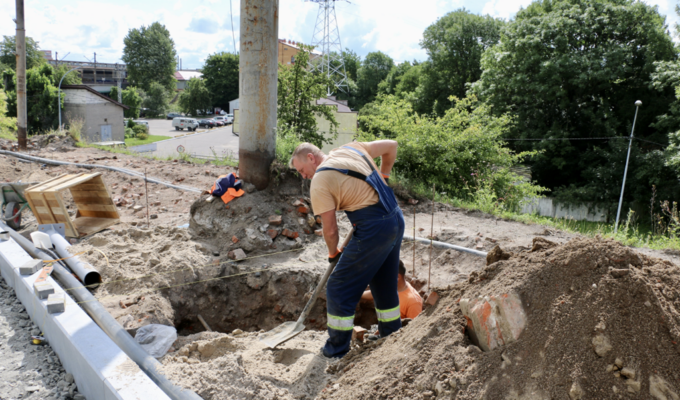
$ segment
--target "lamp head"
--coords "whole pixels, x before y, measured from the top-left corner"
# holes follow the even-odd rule
[[[639,100],[638,99],[635,103],[636,107],[640,107],[642,104],[643,103]]]

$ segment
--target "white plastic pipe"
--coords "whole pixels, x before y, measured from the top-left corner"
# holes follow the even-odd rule
[[[435,247],[450,249],[455,250],[460,252],[464,252],[483,257],[487,257],[487,252],[484,252],[467,248],[466,247],[458,246],[443,242],[436,241],[424,238],[416,237],[415,236],[415,241],[426,244],[431,244]],[[413,241],[414,237],[406,235],[404,235],[403,240]]]

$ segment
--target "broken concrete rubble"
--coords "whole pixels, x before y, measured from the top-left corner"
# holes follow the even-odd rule
[[[228,256],[230,259],[238,261],[247,258],[246,254],[241,248],[230,251],[228,254]]]

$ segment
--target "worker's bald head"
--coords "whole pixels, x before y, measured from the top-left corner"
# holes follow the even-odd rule
[[[317,167],[323,161],[325,154],[316,146],[310,143],[301,143],[294,151],[290,160],[289,167],[295,169],[306,179],[310,179],[313,177]]]

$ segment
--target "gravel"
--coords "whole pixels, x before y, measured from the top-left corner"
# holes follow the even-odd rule
[[[31,336],[40,334],[40,330],[31,320],[22,304],[17,298],[13,289],[0,277],[0,399],[6,400],[23,399],[36,400],[40,399],[59,400],[65,399],[84,400],[84,396],[78,392],[72,375],[66,373],[57,355],[48,344],[40,345],[32,344]]]

